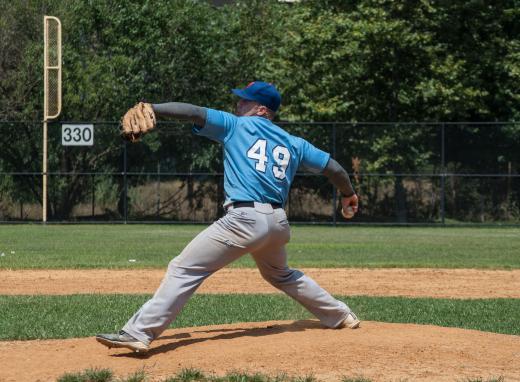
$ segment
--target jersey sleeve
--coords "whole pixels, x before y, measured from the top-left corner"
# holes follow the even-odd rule
[[[304,167],[312,172],[321,173],[327,165],[330,158],[330,154],[323,151],[317,148],[305,140],[301,138],[301,163]]]
[[[238,117],[232,114],[225,112],[208,108],[206,115],[206,122],[204,126],[194,125],[192,131],[196,135],[204,136],[221,143],[225,143],[233,133],[238,121]]]

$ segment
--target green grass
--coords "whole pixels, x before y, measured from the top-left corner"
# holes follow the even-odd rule
[[[292,377],[285,374],[280,374],[272,376],[264,374],[258,373],[253,374],[239,371],[232,371],[223,376],[208,375],[197,369],[191,368],[189,369],[183,369],[175,375],[162,380],[164,382],[317,382],[318,380],[312,376],[302,376]],[[146,373],[142,372],[138,372],[127,377],[117,378],[111,370],[107,369],[88,369],[82,372],[72,373],[68,373],[59,378],[56,382],[143,382],[148,380]],[[346,378],[341,378],[341,382],[371,382],[371,380],[363,378]]]
[[[357,227],[292,226],[292,239],[288,246],[290,265],[298,267],[421,267],[515,269],[520,269],[520,228],[426,227]],[[164,268],[204,226],[195,225],[0,225],[0,269],[61,268]],[[231,265],[235,267],[255,267],[250,255],[244,257]]]
[[[163,382],[320,382],[314,376],[294,377],[282,374],[271,376],[259,373],[254,374],[237,371],[228,373],[224,376],[220,377],[212,375],[208,375],[197,369],[184,369],[175,375],[164,379]],[[143,382],[148,380],[145,372],[138,372],[127,377],[116,378],[111,370],[107,369],[88,369],[82,372],[65,374],[56,381],[59,382]],[[502,376],[497,378],[487,379],[478,378],[474,379],[458,380],[458,382],[505,382]],[[340,382],[372,382],[372,380],[362,377],[357,377],[353,378],[347,377],[343,377]]]
[[[102,332],[117,332],[133,314],[149,297],[144,295],[71,295],[69,296],[0,296],[0,340],[13,340],[87,337]],[[343,298],[362,320],[403,323],[431,324],[440,326],[464,328],[507,334],[520,335],[520,299],[486,299],[468,300],[417,298],[356,296]],[[260,322],[270,320],[299,320],[313,318],[306,310],[286,296],[280,295],[201,295],[193,297],[172,326],[177,328],[243,322]]]
[[[82,372],[72,373],[67,373],[60,377],[57,381],[60,382],[114,382],[118,381],[114,376],[114,374],[111,370],[107,369],[87,369]],[[120,379],[120,382],[124,381]]]

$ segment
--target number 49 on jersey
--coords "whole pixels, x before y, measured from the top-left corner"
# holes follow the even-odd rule
[[[289,164],[291,155],[289,151],[285,146],[277,145],[273,149],[271,154],[275,163],[272,167],[272,171],[275,178],[282,180],[286,178],[286,170]],[[267,140],[263,139],[258,139],[250,148],[247,153],[248,158],[254,159],[256,161],[255,168],[258,172],[266,173],[266,163],[269,159],[266,154]]]

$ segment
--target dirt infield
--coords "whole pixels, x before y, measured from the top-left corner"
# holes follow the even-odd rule
[[[520,298],[520,270],[503,271],[460,269],[328,269],[309,268],[301,269],[331,293],[343,295],[396,296],[448,298]],[[164,270],[30,270],[16,271],[0,270],[0,294],[8,295],[27,294],[66,294],[89,293],[153,293],[159,284],[164,274]],[[235,269],[229,268],[221,270],[209,278],[199,289],[199,293],[276,293],[279,292],[263,280],[256,269]]]
[[[232,324],[170,330],[152,344],[151,352],[146,357],[136,357],[125,350],[107,349],[91,338],[74,339],[0,342],[1,363],[0,381],[50,381],[67,372],[75,372],[94,367],[111,369],[120,377],[143,369],[157,381],[173,375],[183,368],[192,367],[220,375],[235,370],[273,374],[284,372],[290,375],[313,375],[321,381],[339,381],[344,376],[369,378],[375,381],[458,381],[474,378],[504,377],[506,382],[520,380],[520,336],[506,335],[426,325],[394,324],[363,321],[360,330],[333,330],[322,328],[316,320]],[[398,296],[460,298],[520,297],[520,271],[447,270],[443,269],[305,269],[304,271],[333,293],[344,295]],[[0,271],[0,294],[147,293],[153,292],[163,276],[164,270],[41,270],[7,271]],[[225,269],[212,276],[198,293],[278,293],[263,281],[255,269]]]

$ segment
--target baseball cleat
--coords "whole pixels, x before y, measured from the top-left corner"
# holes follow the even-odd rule
[[[109,348],[127,348],[132,350],[138,353],[146,353],[148,350],[148,346],[142,342],[136,339],[125,332],[121,330],[118,334],[96,334],[96,340]]]
[[[357,317],[353,312],[350,312],[343,322],[338,325],[337,328],[342,328],[347,327],[351,329],[355,329],[359,327],[360,323],[360,321]]]

